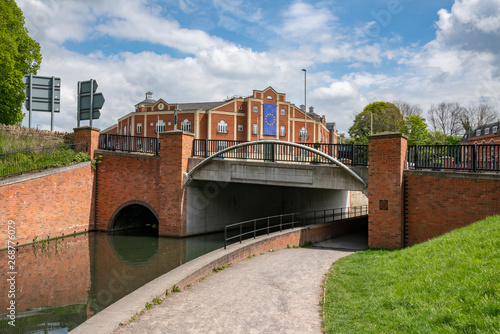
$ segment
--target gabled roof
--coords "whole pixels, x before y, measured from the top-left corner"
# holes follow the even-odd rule
[[[489,128],[490,130],[488,135],[492,135],[491,136],[495,135],[499,136],[500,134],[500,122],[493,122],[495,123],[490,123],[477,127],[474,131],[466,133],[462,138],[460,142],[464,143],[474,139],[474,138],[482,136],[486,135],[484,129]],[[491,128],[492,128],[496,126],[498,131],[494,134]],[[478,136],[477,133],[478,130],[481,130],[481,134]]]

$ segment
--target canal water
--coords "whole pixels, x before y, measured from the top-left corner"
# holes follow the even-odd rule
[[[6,251],[0,253],[4,261],[0,262],[0,273],[3,281],[0,286],[0,333],[66,333],[79,325],[114,302],[159,276],[193,259],[223,246],[223,237],[221,233],[185,238],[170,238],[151,236],[138,236],[116,235],[98,232],[24,246],[19,248],[16,254],[16,271],[15,294],[16,316],[15,327],[8,325],[7,310],[10,300],[7,296],[9,288],[5,281],[7,270],[7,255]]]

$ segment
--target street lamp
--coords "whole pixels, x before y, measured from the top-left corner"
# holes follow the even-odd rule
[[[306,142],[307,126],[307,82],[307,71],[306,69],[302,69],[302,70],[304,73],[304,116],[305,114],[304,121],[304,131],[302,141],[304,143]]]

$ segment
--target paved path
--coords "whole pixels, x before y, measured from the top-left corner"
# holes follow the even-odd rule
[[[230,334],[243,333],[247,334],[256,333],[321,333],[321,324],[320,303],[322,292],[322,280],[334,261],[353,253],[349,251],[335,250],[324,248],[302,248],[298,249],[286,249],[265,253],[231,265],[223,271],[213,273],[204,280],[168,297],[160,304],[138,316],[136,320],[121,327],[113,333],[226,333]]]

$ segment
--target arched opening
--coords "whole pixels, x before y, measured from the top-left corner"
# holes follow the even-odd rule
[[[147,207],[140,204],[134,203],[124,207],[117,213],[112,222],[111,229],[112,232],[119,232],[124,234],[137,235],[158,235],[158,227],[159,223],[157,218],[153,212]]]

